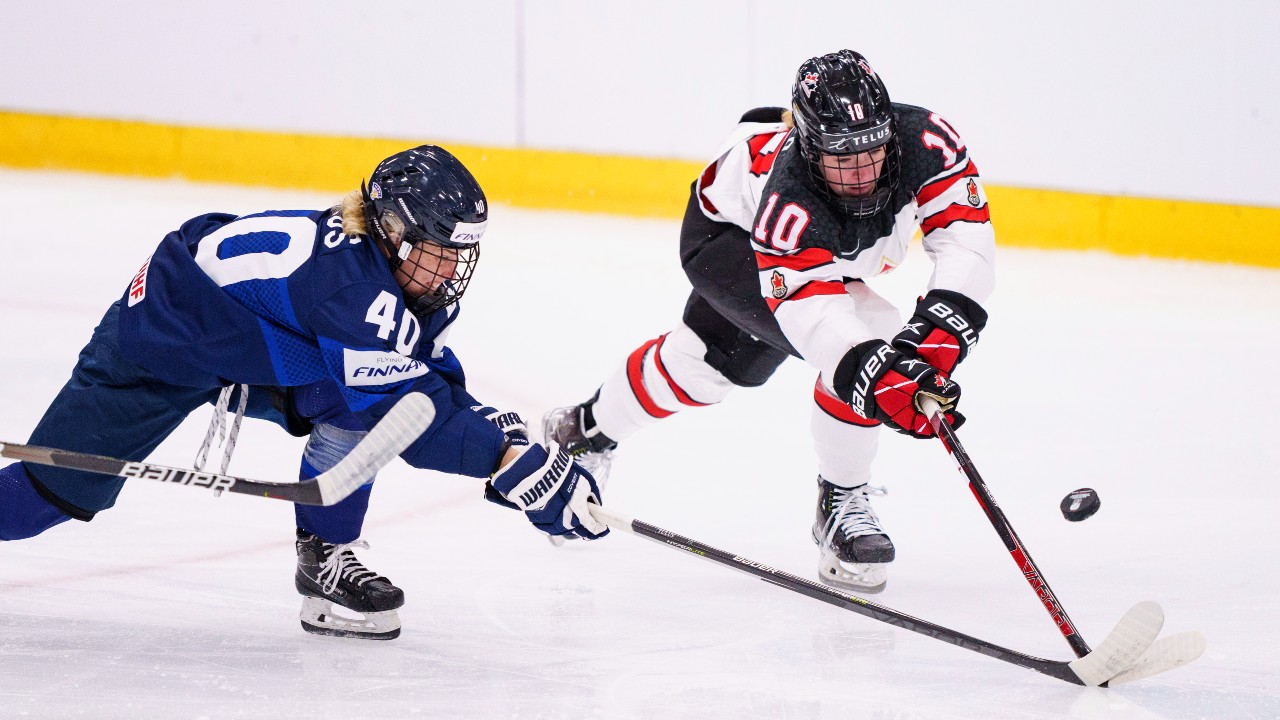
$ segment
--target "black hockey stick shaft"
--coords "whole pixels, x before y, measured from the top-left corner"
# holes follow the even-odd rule
[[[284,500],[309,505],[322,505],[318,483],[314,479],[298,482],[270,482],[175,467],[39,446],[4,443],[0,445],[0,457],[47,466],[134,479],[144,479],[209,489],[218,492],[225,491]]]
[[[592,516],[614,529],[626,531],[756,577],[770,584],[888,624],[914,632],[1055,678],[1078,685],[1086,685],[1067,662],[1048,660],[1021,653],[909,615],[853,595],[843,594],[825,586],[704,544],[641,521],[625,517],[600,506],[591,505]]]
[[[39,446],[0,443],[0,457],[36,464],[121,477],[151,480],[213,490],[217,495],[224,491],[282,500],[308,505],[333,505],[370,480],[384,466],[406,449],[433,422],[435,410],[430,398],[414,391],[403,396],[353,449],[338,463],[314,478],[295,482],[271,482],[188,469]]]
[[[928,418],[936,433],[969,482],[970,489],[1016,564],[1059,630],[1078,657],[1083,657],[1091,652],[1091,648],[1080,634],[1038,567],[1001,509],[950,425],[945,420],[937,404],[927,398],[922,404]]]

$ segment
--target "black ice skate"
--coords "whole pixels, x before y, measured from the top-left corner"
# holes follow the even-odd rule
[[[333,545],[298,528],[296,545],[298,560],[294,586],[304,597],[300,618],[303,629],[312,633],[335,636],[387,640],[399,637],[401,626],[397,611],[404,603],[403,592],[390,581],[365,567],[354,555],[351,548],[368,548],[368,543],[361,542]],[[356,618],[343,617],[332,612],[334,604],[358,614]]]
[[[602,489],[606,483],[610,468],[613,451],[618,444],[600,432],[593,418],[591,407],[599,393],[590,400],[578,405],[553,409],[543,417],[544,439],[557,443],[576,460],[579,465],[590,472]]]
[[[842,589],[866,593],[878,593],[885,588],[887,581],[886,564],[895,560],[895,547],[880,525],[879,520],[869,503],[868,496],[885,494],[883,489],[864,484],[853,488],[842,488],[831,483],[819,476],[819,492],[815,523],[812,530],[814,540],[820,547],[819,579],[826,584]]]

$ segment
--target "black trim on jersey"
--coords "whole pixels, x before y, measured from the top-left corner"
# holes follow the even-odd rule
[[[785,108],[771,106],[755,108],[744,113],[738,123],[774,123],[781,122]]]

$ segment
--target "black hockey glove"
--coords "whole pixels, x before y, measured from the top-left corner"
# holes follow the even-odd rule
[[[987,314],[978,303],[958,292],[935,289],[920,298],[913,315],[904,328],[892,341],[894,348],[905,354],[918,357],[937,369],[949,374],[964,360],[977,342],[979,333],[987,324]]]
[[[938,402],[948,422],[955,428],[963,424],[964,417],[953,410],[960,399],[960,387],[944,373],[921,359],[904,355],[882,340],[870,340],[856,346],[847,353],[836,370],[834,387],[839,397],[847,401],[858,415],[871,420],[879,420],[896,431],[917,438],[932,437],[934,430],[918,404],[920,396],[928,396]]]

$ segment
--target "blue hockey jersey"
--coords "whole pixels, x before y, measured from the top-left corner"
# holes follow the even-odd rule
[[[466,392],[462,367],[443,341],[460,308],[455,304],[422,318],[409,311],[384,256],[367,236],[343,234],[341,215],[334,209],[323,211],[285,210],[239,216],[217,213],[196,216],[168,235],[135,276],[121,300],[120,337],[124,355],[165,383],[204,388],[240,384],[299,388],[299,409],[311,419],[354,429],[370,428],[404,393],[415,391],[430,395],[436,407],[435,421],[402,456],[412,466],[486,478],[497,466],[504,439],[497,427],[469,409],[477,402]]]

